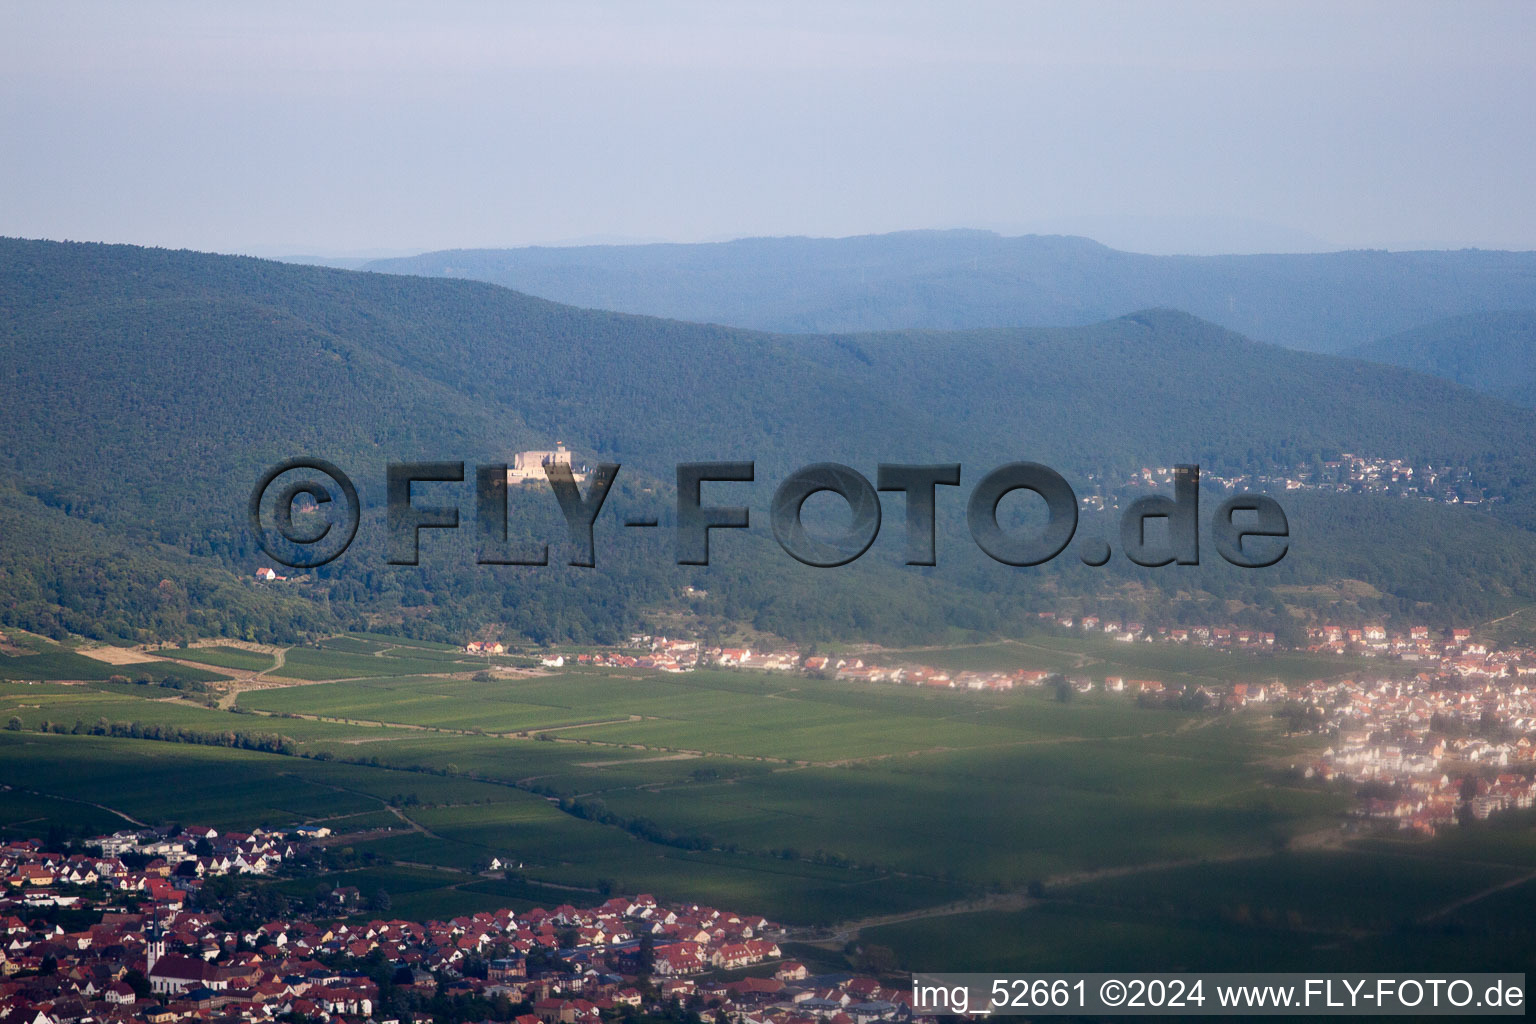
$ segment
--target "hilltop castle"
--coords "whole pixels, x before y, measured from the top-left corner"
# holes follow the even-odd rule
[[[564,465],[572,470],[573,479],[578,482],[583,481],[586,477],[585,467],[577,467],[572,460],[572,454],[561,442],[557,442],[557,448],[552,451],[523,451],[515,454],[512,467],[507,472],[508,485],[542,482],[546,480],[545,465]]]

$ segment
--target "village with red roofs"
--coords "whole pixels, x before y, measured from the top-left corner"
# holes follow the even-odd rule
[[[693,904],[667,905],[648,895],[609,898],[597,906],[482,912],[445,921],[292,916],[253,923],[231,922],[203,892],[205,880],[223,874],[262,876],[280,871],[309,841],[298,832],[221,833],[209,828],[125,830],[77,844],[90,852],[52,853],[37,839],[0,845],[0,1023],[63,1024],[193,1021],[313,1021],[390,1024],[450,1018],[511,1020],[518,1024],[584,1024],[647,1013],[697,1020],[700,1012],[743,1024],[859,1024],[912,1018],[909,993],[899,986],[848,974],[816,976],[782,952],[783,928],[760,916]],[[61,911],[90,912],[95,922],[71,931]],[[337,910],[356,893],[335,891]]]

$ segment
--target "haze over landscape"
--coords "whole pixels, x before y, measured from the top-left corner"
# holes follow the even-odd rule
[[[1118,248],[1151,252],[1317,251],[1332,248],[1536,248],[1527,170],[1536,160],[1536,85],[1528,65],[1536,12],[1527,4],[1331,3],[1159,4],[707,4],[454,4],[438,10],[366,3],[260,5],[235,12],[169,0],[122,5],[9,4],[0,15],[1,234],[285,255],[507,246],[581,239],[703,241],[765,235],[841,236],[930,227],[1083,234]]]
[[[456,4],[212,5],[151,0],[137,6],[9,4],[0,16],[0,1024],[335,1024],[942,1024],[911,992],[916,972],[1472,972],[1536,973],[1536,209],[1536,8],[1528,4]],[[859,551],[831,567],[802,556],[815,540]],[[697,520],[713,516],[706,565],[686,556]],[[791,490],[814,463],[842,492]],[[1064,539],[1050,559],[1016,554],[1051,530]]]

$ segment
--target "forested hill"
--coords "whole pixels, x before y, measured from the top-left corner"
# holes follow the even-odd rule
[[[1356,357],[1401,366],[1457,382],[1474,389],[1529,407],[1536,407],[1536,311],[1503,311],[1450,318],[1365,344],[1350,351]]]
[[[1536,253],[1468,250],[1224,256],[1154,256],[1117,251],[1084,238],[1061,236],[1004,237],[985,231],[917,231],[836,239],[758,238],[719,243],[455,250],[371,262],[366,270],[483,280],[569,304],[776,331],[817,333],[919,328],[943,329],[1085,325],[1153,306],[1181,309],[1254,338],[1309,351],[1336,352],[1445,317],[1503,309],[1536,308]]]
[[[0,421],[5,460],[26,480],[58,482],[61,500],[125,500],[121,485],[142,480],[193,494],[236,473],[312,448],[379,458],[481,457],[563,440],[591,456],[644,464],[663,476],[681,459],[755,457],[773,472],[826,456],[856,461],[949,457],[986,464],[1026,453],[1081,472],[1194,459],[1213,466],[1304,458],[1345,450],[1456,461],[1521,460],[1536,417],[1444,382],[1405,370],[1258,344],[1183,313],[1153,309],[1082,328],[891,333],[847,336],[779,336],[561,306],[486,284],[317,269],[252,259],[119,246],[0,241],[6,398],[30,414]]]
[[[791,337],[567,307],[483,283],[352,272],[136,247],[0,240],[0,556],[0,622],[119,636],[226,630],[273,637],[327,623],[364,624],[450,639],[488,622],[541,639],[616,637],[657,608],[679,608],[687,583],[711,591],[692,611],[710,622],[747,621],[791,636],[890,639],[1015,628],[1023,610],[1073,600],[1119,601],[1148,616],[1276,615],[1272,582],[1302,591],[1345,576],[1367,582],[1361,613],[1465,618],[1536,600],[1536,535],[1528,531],[1536,414],[1414,372],[1253,342],[1183,313],[1155,309],[1085,327]],[[946,502],[946,561],[930,573],[905,569],[895,526],[860,563],[827,572],[797,566],[772,543],[764,511],[776,480],[808,461],[844,461],[872,476],[878,461],[961,461],[964,493],[988,468],[1024,457],[1050,463],[1076,482],[1184,460],[1227,471],[1290,466],[1347,451],[1466,464],[1511,500],[1487,514],[1396,500],[1317,498],[1297,525],[1297,553],[1269,575],[1201,566],[1196,575],[1124,565],[1092,571],[1067,558],[1039,570],[1006,569],[978,555],[957,517],[964,498]],[[560,439],[585,460],[624,463],[597,571],[535,570],[490,570],[434,537],[419,570],[384,566],[379,508],[385,462],[426,459],[493,461]],[[246,582],[263,561],[244,524],[245,502],[261,469],[296,454],[325,457],[353,473],[368,509],[358,543],[343,558],[279,593]],[[718,565],[697,572],[675,566],[668,530],[639,539],[612,524],[628,509],[667,516],[675,463],[718,458],[757,459],[753,532],[720,540]],[[548,494],[526,495],[559,530]],[[1492,559],[1489,574],[1443,571]],[[459,495],[468,527],[472,497]]]

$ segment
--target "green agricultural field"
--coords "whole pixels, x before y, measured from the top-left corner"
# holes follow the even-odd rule
[[[293,647],[286,652],[284,666],[273,671],[271,675],[302,680],[320,680],[386,676],[401,676],[472,670],[474,665],[444,661],[425,651],[426,657],[412,657],[410,651],[392,651],[382,647],[372,652],[344,651],[322,648]]]
[[[104,834],[126,826],[125,818],[108,810],[74,799],[43,795],[16,788],[13,783],[3,783],[7,788],[0,792],[0,834],[8,839],[44,835],[56,826],[85,834]]]
[[[488,682],[417,677],[347,681],[326,686],[267,690],[241,696],[240,705],[253,710],[395,724],[450,731],[551,732],[562,740],[673,754],[703,753],[734,757],[817,763],[927,751],[1003,746],[1029,739],[1105,739],[1178,724],[1172,716],[1150,718],[1128,698],[1094,698],[1063,705],[1038,692],[1017,694],[948,693],[887,686],[868,686],[753,673],[703,671],[679,676],[655,675],[627,677],[595,672],[574,672],[548,677],[515,677]]]
[[[996,694],[875,687],[749,673],[703,672],[675,676],[575,672],[490,682],[411,676],[261,690],[240,695],[243,717],[175,701],[149,702],[115,694],[58,693],[47,702],[13,702],[27,729],[44,718],[149,722],[280,734],[332,759],[480,778],[580,799],[587,814],[612,815],[616,824],[651,823],[659,834],[775,860],[808,858],[966,885],[1016,885],[1069,872],[1278,843],[1336,809],[1328,799],[1307,792],[1279,800],[1266,771],[1250,764],[1256,755],[1274,753],[1262,722],[1149,711],[1124,698],[1098,696],[1063,704],[1039,692]],[[502,811],[481,828],[454,821],[426,825],[446,841],[495,853],[498,833],[527,827]],[[1103,843],[1098,823],[1109,818],[1123,824],[1113,844]]]
[[[916,971],[976,970],[1016,974],[1053,971],[1096,971],[1248,970],[1317,967],[1316,936],[1247,929],[1204,922],[1193,925],[1056,904],[1048,904],[1023,911],[991,911],[947,916],[866,928],[859,938],[867,945],[891,949],[900,968]]]
[[[672,830],[756,850],[819,851],[910,874],[1013,887],[1075,872],[1205,856],[1243,849],[1269,850],[1290,835],[1326,824],[1330,808],[1307,794],[1301,804],[1275,797],[1259,778],[1235,772],[1239,761],[1189,758],[1149,742],[1126,741],[1097,749],[1089,743],[1035,745],[1009,750],[902,758],[844,769],[811,768],[688,787],[689,800],[678,800],[678,789],[640,789],[603,795],[605,806],[626,817],[648,819]],[[1105,835],[1106,821],[1116,822],[1112,834]]]
[[[894,949],[902,965],[914,969],[1030,970],[1314,970],[1324,950],[1331,970],[1531,970],[1536,960],[1530,941],[1533,883],[1527,881],[1505,891],[1498,887],[1525,876],[1499,865],[1465,864],[1450,872],[1435,858],[1346,851],[1282,855],[1139,873],[1049,890],[1044,901],[1021,911],[980,912],[865,929],[862,940]]]
[[[740,778],[773,771],[771,764],[730,758],[678,756],[659,757],[630,749],[572,743],[555,743],[386,729],[373,731],[391,738],[387,742],[311,744],[340,758],[353,759],[362,754],[394,767],[445,769],[459,775],[498,780],[556,796],[602,795],[613,790],[627,791],[639,787],[661,787],[728,778]]]
[[[73,732],[78,722],[81,731],[87,731],[101,722],[181,727],[205,733],[239,732],[280,734],[296,741],[336,741],[342,749],[379,734],[348,726],[302,719],[233,714],[207,706],[200,695],[182,696],[179,691],[151,685],[97,683],[87,685],[0,683],[0,723],[15,718],[23,731],[37,730],[45,723]]]
[[[1528,606],[1485,625],[1478,633],[1479,639],[1504,647],[1536,644],[1536,606]]]
[[[363,631],[347,634],[348,637],[363,641],[370,641],[382,647],[395,647],[412,651],[434,651],[456,653],[461,653],[462,649],[456,645],[426,640],[406,638],[384,634]]]
[[[292,825],[312,820],[380,810],[391,797],[414,793],[423,804],[450,800],[533,799],[506,787],[422,774],[208,746],[90,736],[52,735],[0,731],[0,782],[19,791],[100,805],[98,809],[150,823],[202,824],[220,828]],[[0,807],[4,807],[12,794],[4,793]]]
[[[176,667],[160,661],[129,666],[115,666],[62,649],[57,648],[46,652],[16,656],[0,656],[0,679],[29,680],[103,680],[115,674],[123,674],[140,669],[159,669],[162,673],[173,671]]]
[[[1430,858],[1350,851],[1290,852],[1264,861],[1261,868],[1247,861],[1208,864],[1103,880],[1062,890],[1061,899],[1123,911],[1150,913],[1191,922],[1218,920],[1300,929],[1341,931],[1401,929],[1462,898],[1511,881],[1525,873],[1516,868],[1479,862],[1467,863],[1452,873]],[[1257,885],[1256,872],[1262,870],[1263,882]]]
[[[465,881],[468,877],[455,872],[402,866],[385,866],[329,873],[311,877],[285,880],[272,885],[277,891],[294,896],[307,896],[322,888],[356,887],[366,900],[383,890],[392,897],[443,888]]]
[[[363,897],[354,915],[364,919],[379,916],[378,901],[385,895],[389,900],[388,916],[420,919],[449,917],[485,909],[489,906],[526,910],[538,905],[553,906],[578,898],[597,895],[533,883],[484,877],[455,869],[392,865],[335,872],[324,875],[269,883],[276,891],[294,897],[308,897],[323,889],[355,887]]]
[[[1318,936],[1388,934],[1441,905],[1536,869],[1536,828],[1485,829],[1423,845],[1385,839],[1336,852],[1299,852],[1337,835],[1342,797],[1291,783],[1283,769],[1305,749],[1260,710],[1225,715],[1141,709],[1132,698],[1098,693],[1059,702],[1052,691],[973,692],[843,683],[745,671],[668,674],[580,669],[471,681],[455,651],[356,635],[286,652],[287,670],[342,679],[246,690],[215,708],[160,687],[0,683],[0,716],[21,724],[0,738],[0,824],[13,836],[47,821],[96,831],[125,819],[232,827],[324,821],[393,876],[392,912],[433,916],[612,890],[739,907],[807,927],[860,920],[911,964],[980,966],[1042,966],[1042,951],[1080,970],[1156,939],[1162,963],[1215,962],[1239,939],[1285,962],[1304,963]],[[41,722],[91,725],[101,719],[224,733],[285,735],[303,756],[36,731]],[[884,926],[877,919],[935,908],[963,909],[1041,881],[1049,902],[1004,915],[1013,930],[984,950],[964,936],[975,915],[961,913]],[[1273,678],[1277,661],[1172,649],[1123,673],[1175,672],[1204,677],[1224,666]],[[1509,928],[1508,919],[1472,906],[1436,927]],[[1013,644],[971,646],[954,655],[969,664],[1041,648]],[[1370,917],[1372,885],[1407,894],[1394,913]],[[1060,636],[1056,659],[1099,658],[1083,638]],[[523,865],[510,881],[476,874],[494,856]]]
[[[400,645],[377,640],[365,638],[355,634],[333,636],[318,642],[319,649],[350,653],[373,655]]]
[[[596,890],[587,891],[543,885],[533,882],[488,877],[449,868],[413,867],[399,864],[337,872],[267,884],[279,892],[293,897],[311,897],[322,889],[355,887],[362,897],[354,915],[363,919],[379,916],[378,901],[387,895],[389,906],[386,916],[413,919],[444,918],[494,907],[510,907],[519,911],[541,906],[551,907],[574,900],[600,898]]]
[[[386,828],[397,829],[401,827],[402,821],[398,814],[389,809],[374,810],[321,816],[312,820],[316,823],[323,824],[330,828],[337,834],[351,834]]]
[[[1527,871],[1536,870],[1536,811],[1528,809],[1501,814],[1471,827],[1458,829],[1440,835],[1430,844],[1408,839],[1380,838],[1362,841],[1359,846],[1385,854],[1431,858],[1446,863],[1478,862],[1507,865]]]
[[[1219,651],[1199,646],[1164,643],[1126,643],[1091,634],[1052,633],[1035,635],[1017,646],[1074,658],[1083,673],[1096,678],[1112,675],[1186,683],[1279,681],[1289,684],[1319,678],[1334,678],[1366,667],[1381,673],[1392,667],[1381,660],[1284,652],[1275,654]]]
[[[127,677],[131,680],[141,680],[146,677],[159,681],[169,676],[180,680],[207,683],[226,682],[229,678],[228,672],[167,661],[157,661],[127,666],[120,666],[115,674]]]
[[[90,802],[130,818],[152,823],[169,821],[225,827],[291,824],[324,814],[367,809],[377,803],[341,784],[318,781],[301,761],[291,770],[287,759],[222,748],[84,736],[33,736],[26,733],[0,733],[0,750],[4,782],[18,788]]]
[[[73,681],[102,681],[116,675],[131,679],[148,676],[157,681],[170,675],[186,681],[207,682],[227,679],[224,674],[162,660],[114,665],[59,648],[40,653],[20,656],[0,656],[0,680]]]
[[[191,661],[216,667],[253,672],[261,672],[272,668],[276,662],[272,655],[260,652],[225,646],[189,648],[176,651],[173,656],[179,661]]]
[[[1181,683],[1298,681],[1339,676],[1367,665],[1380,672],[1384,665],[1379,660],[1289,653],[1225,652],[1202,647],[1164,643],[1122,643],[1099,634],[1062,631],[1034,631],[1022,638],[937,649],[922,648],[878,652],[869,658],[879,664],[925,665],[952,671],[985,671],[1042,670],[1085,675],[1096,680],[1115,675]]]
[[[259,691],[240,697],[241,706],[255,710],[391,723],[463,731],[511,732],[581,724],[592,720],[568,692],[562,697],[563,703],[544,703],[538,694],[523,700],[521,684],[506,681],[489,683],[415,676],[408,676]]]
[[[1007,640],[980,644],[937,649],[924,648],[881,652],[870,659],[877,663],[894,665],[903,664],[924,665],[949,671],[1011,671],[1019,669],[1066,671],[1076,668],[1082,659],[1070,652],[1046,648],[1032,643]]]

